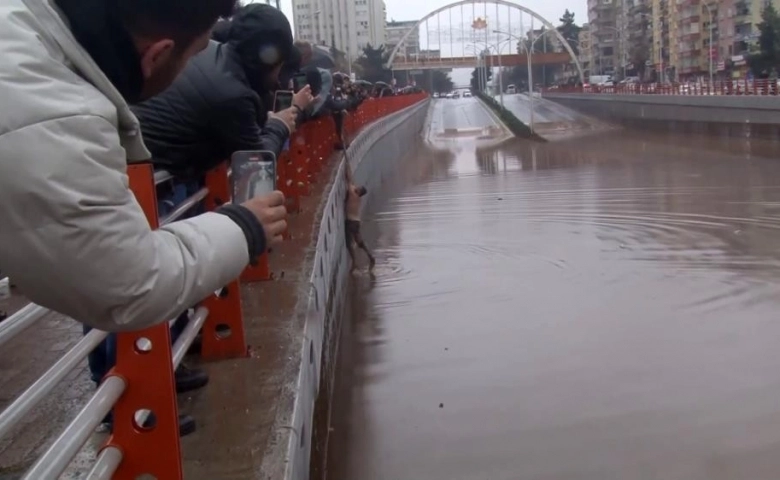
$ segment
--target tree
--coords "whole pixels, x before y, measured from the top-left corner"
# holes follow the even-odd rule
[[[384,45],[375,48],[368,44],[363,48],[361,55],[356,62],[360,69],[363,79],[373,83],[378,81],[389,82],[392,80],[392,72],[384,66],[388,56],[386,51]]]
[[[557,28],[558,31],[569,44],[576,55],[579,55],[579,35],[582,28],[575,23],[575,14],[567,9],[560,19],[561,24]]]
[[[449,75],[445,72],[438,70],[426,70],[424,76],[425,83],[419,86],[427,89],[431,88],[433,92],[444,93],[448,93],[454,89],[454,84]]]
[[[481,90],[492,78],[492,69],[484,66],[480,66],[472,72],[470,85],[473,90]]]
[[[762,12],[761,16],[762,20],[758,27],[760,34],[758,43],[760,51],[750,58],[750,62],[751,68],[756,75],[761,75],[767,73],[771,70],[777,68],[780,63],[780,15],[772,3],[767,2]]]

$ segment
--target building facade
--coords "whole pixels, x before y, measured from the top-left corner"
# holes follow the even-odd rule
[[[586,79],[591,73],[591,66],[593,63],[593,53],[591,47],[591,38],[590,25],[586,23],[582,25],[578,38],[578,57]]]
[[[292,5],[296,38],[318,44],[332,46],[344,52],[350,60],[356,59],[366,45],[379,46],[385,44],[385,6],[383,0],[293,0]]]
[[[591,75],[616,75],[620,69],[621,63],[621,44],[625,43],[621,37],[624,19],[622,14],[623,0],[588,0],[588,19],[590,42],[592,52]]]
[[[410,34],[406,39],[403,45],[399,50],[397,54],[397,58],[401,58],[414,59],[420,52],[420,43],[419,28],[415,28],[418,21],[395,21],[393,20],[386,23],[386,38],[385,43],[386,47],[386,51],[391,52],[401,41],[406,33],[413,29]]]

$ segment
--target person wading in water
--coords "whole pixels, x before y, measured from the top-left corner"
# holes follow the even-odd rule
[[[361,224],[360,213],[362,198],[368,191],[364,186],[357,187],[353,182],[351,167],[347,158],[345,148],[345,173],[347,184],[347,190],[345,202],[345,228],[347,248],[352,261],[352,266],[349,273],[355,273],[357,269],[357,264],[355,260],[355,244],[367,254],[369,261],[369,270],[373,269],[375,265],[375,259],[365,244],[360,231]]]

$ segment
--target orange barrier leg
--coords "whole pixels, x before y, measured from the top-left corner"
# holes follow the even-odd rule
[[[240,296],[240,282],[236,280],[226,286],[222,291],[220,296],[212,295],[201,304],[209,309],[209,315],[203,326],[202,357],[207,360],[213,360],[245,357],[248,353],[246,344]]]
[[[210,310],[203,328],[202,357],[208,360],[241,357],[246,356],[247,351],[241,306],[240,293],[240,284],[238,280],[234,280],[222,290],[222,296],[212,295],[201,303]],[[227,172],[227,164],[223,164],[207,173],[206,184],[210,192],[205,200],[206,208],[211,211],[223,204],[230,199],[230,193]],[[270,277],[270,271],[266,252],[259,260],[258,265],[245,270],[244,275],[256,278]]]
[[[106,444],[119,448],[123,453],[123,458],[113,478],[117,480],[133,480],[145,474],[161,479],[179,480],[183,479],[178,423],[178,416],[172,360],[170,331],[167,321],[159,325],[137,332],[122,333],[117,336],[116,365],[107,376],[119,376],[125,380],[127,388],[113,409],[114,419],[113,433]],[[156,194],[152,166],[148,164],[128,166],[130,185],[152,228],[158,227]],[[143,424],[141,418],[145,413],[148,417]]]

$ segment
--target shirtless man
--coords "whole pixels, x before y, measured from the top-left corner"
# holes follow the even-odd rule
[[[355,244],[366,253],[369,259],[369,271],[375,266],[375,259],[363,241],[360,229],[361,224],[360,217],[360,213],[362,198],[367,192],[366,188],[362,186],[359,187],[353,184],[351,168],[348,161],[345,158],[345,174],[347,182],[347,191],[345,203],[345,209],[346,217],[345,221],[346,239],[347,246],[352,262],[350,273],[355,273],[357,269],[357,265],[355,259]]]

